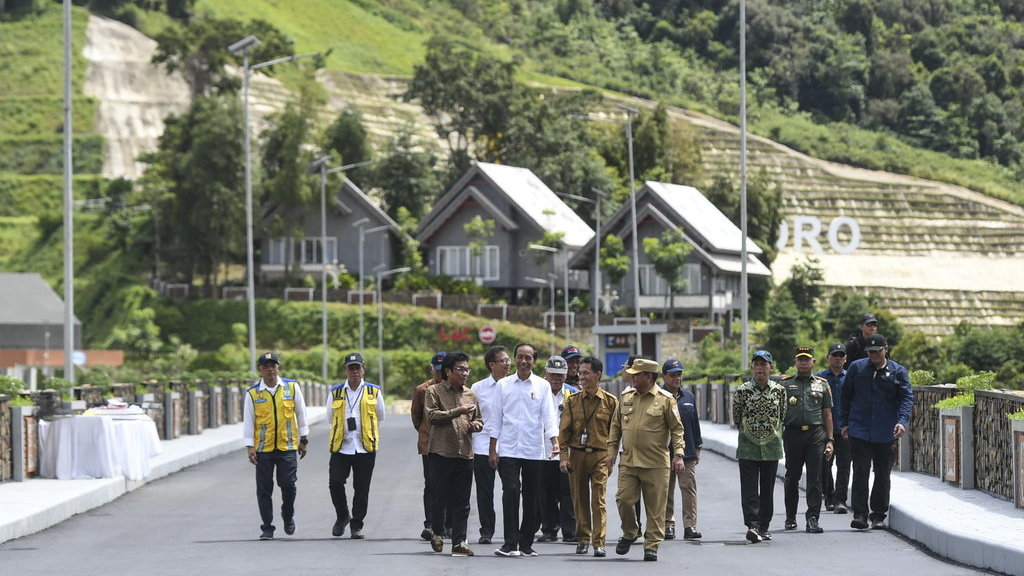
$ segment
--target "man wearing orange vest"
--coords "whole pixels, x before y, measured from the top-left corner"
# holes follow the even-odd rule
[[[243,409],[243,438],[249,462],[256,467],[257,500],[262,522],[260,540],[272,540],[275,532],[272,496],[275,472],[282,496],[281,512],[285,533],[289,535],[295,533],[294,509],[297,476],[298,460],[306,455],[308,428],[305,407],[301,389],[295,381],[279,377],[280,363],[276,353],[266,352],[259,357],[257,365],[262,378],[258,383],[247,389]]]
[[[379,386],[364,381],[365,363],[360,353],[349,353],[344,360],[347,376],[347,382],[332,387],[327,399],[326,409],[331,419],[331,429],[329,439],[329,448],[331,455],[329,466],[329,489],[336,513],[336,520],[331,534],[337,538],[343,535],[346,527],[351,523],[351,539],[364,539],[362,531],[367,510],[369,489],[379,443],[379,423],[383,421],[385,408],[383,394]],[[352,510],[350,515],[345,490],[345,485],[351,472],[354,476],[353,487]]]

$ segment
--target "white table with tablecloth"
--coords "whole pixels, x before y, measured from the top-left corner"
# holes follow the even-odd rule
[[[39,421],[39,476],[46,478],[69,479],[124,477],[134,480],[145,478],[151,473],[150,458],[162,452],[162,448],[155,424],[149,416],[144,414],[119,414],[115,415],[87,415],[57,418]]]

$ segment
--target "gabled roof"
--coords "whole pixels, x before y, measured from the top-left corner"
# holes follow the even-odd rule
[[[40,325],[49,324],[56,327],[64,324],[64,302],[43,279],[39,274],[29,273],[0,273],[0,294],[4,294],[0,301],[0,325],[24,325],[33,324]],[[74,323],[79,324],[78,318],[74,318]]]
[[[341,187],[332,199],[332,207],[346,215],[353,212],[352,208],[345,202],[346,196],[354,203],[363,207],[369,214],[389,227],[394,234],[407,236],[408,241],[413,240],[404,233],[399,224],[395,221],[375,203],[352,181],[345,177]]]
[[[681,230],[686,241],[694,246],[696,255],[716,270],[739,274],[742,267],[741,255],[740,230],[705,197],[699,190],[694,187],[648,181],[637,193],[637,222],[650,218],[669,230]],[[602,232],[617,233],[620,237],[631,234],[631,208],[628,200],[615,213],[602,228]],[[759,276],[770,276],[770,270],[755,256],[764,252],[748,237],[748,273]],[[580,256],[593,250],[593,243],[588,243],[572,260],[571,267],[584,268],[590,265],[590,259]],[[657,206],[648,195],[656,196],[659,201]]]
[[[421,223],[416,236],[421,239],[428,238],[451,217],[470,196],[505,229],[515,229],[520,226],[509,215],[501,210],[485,197],[483,193],[469,183],[479,175],[489,181],[499,193],[504,195],[510,203],[518,207],[521,217],[528,219],[543,231],[554,233],[564,233],[563,240],[569,247],[577,248],[585,244],[593,238],[594,232],[584,221],[529,169],[481,162],[468,171],[435,205],[434,209]]]

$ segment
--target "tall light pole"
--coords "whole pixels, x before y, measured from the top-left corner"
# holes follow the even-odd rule
[[[64,378],[74,385],[75,375],[73,359],[74,347],[74,315],[73,200],[72,109],[73,103],[71,90],[72,84],[72,47],[71,0],[64,0],[63,4],[64,92],[64,137],[63,141],[64,163],[64,343]]]
[[[632,277],[633,282],[635,335],[636,343],[636,354],[643,356],[643,345],[640,318],[640,292],[638,268],[639,264],[639,244],[636,201],[635,176],[633,148],[632,126],[633,116],[639,114],[639,110],[625,105],[620,104],[619,108],[628,113],[626,122],[583,115],[570,115],[570,117],[595,122],[624,126],[627,138],[629,174],[630,180],[630,200],[632,220],[632,234],[633,238],[632,247],[633,272]]]
[[[563,276],[563,293],[564,315],[563,320],[565,324],[565,338],[567,342],[571,340],[569,321],[568,288],[568,246],[565,247],[565,266]],[[552,253],[552,266],[554,269],[554,259],[559,251],[558,249],[548,246],[536,244],[528,244],[528,250],[549,252]],[[552,299],[553,297],[553,285],[552,287]],[[552,313],[555,311],[552,306]]]
[[[327,271],[328,263],[327,248],[328,244],[326,218],[326,182],[328,174],[341,172],[372,163],[372,161],[366,161],[328,169],[327,166],[332,158],[325,155],[312,162],[307,170],[310,174],[320,172],[321,244],[322,329],[322,379],[326,384],[328,377],[328,352],[327,305]]]
[[[567,193],[556,193],[557,195],[597,205],[595,209],[596,231],[595,239],[594,272],[592,284],[592,304],[594,311],[594,327],[600,327],[600,316],[599,297],[601,289],[600,258],[602,209],[601,211],[602,198],[607,197],[606,193],[596,188],[591,189],[595,194],[596,200],[573,194]]]
[[[544,279],[533,277],[525,277],[526,280],[542,284],[549,285],[550,297],[550,305],[551,323],[550,328],[551,338],[550,345],[551,353],[555,354],[555,333],[554,314],[555,310],[554,301],[554,292],[555,286],[553,273],[549,279]]]
[[[749,357],[748,288],[748,280],[747,261],[748,257],[747,244],[748,215],[747,210],[747,167],[746,163],[747,149],[747,134],[746,123],[747,119],[746,102],[746,43],[745,39],[746,27],[746,17],[745,0],[740,0],[739,15],[740,24],[739,41],[740,81],[740,117],[741,121],[740,144],[740,170],[741,204],[740,208],[741,228],[741,319],[741,365],[744,371],[748,368]]]
[[[315,56],[317,53],[300,54],[277,59],[249,66],[249,53],[262,43],[255,35],[250,35],[228,46],[228,50],[233,54],[243,56],[243,126],[244,138],[246,223],[247,273],[248,335],[250,366],[250,372],[256,372],[255,298],[254,293],[253,214],[252,179],[251,128],[249,118],[249,88],[252,71],[305,57]]]
[[[411,267],[403,267],[399,268],[377,272],[377,281],[376,285],[377,293],[377,320],[378,342],[378,367],[379,385],[384,389],[384,370],[383,347],[383,337],[382,288],[382,280],[390,276],[411,271]]]
[[[366,235],[372,233],[385,230],[390,226],[383,225],[368,229],[363,228],[370,221],[368,217],[362,217],[351,225],[359,229],[359,262],[358,266],[359,288],[359,350],[362,352],[364,348],[364,297],[363,293],[364,287],[364,244]]]

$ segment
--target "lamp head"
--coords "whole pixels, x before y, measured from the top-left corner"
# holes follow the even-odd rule
[[[241,55],[251,49],[260,45],[261,41],[254,35],[250,35],[232,44],[228,48],[229,52],[235,55]]]

